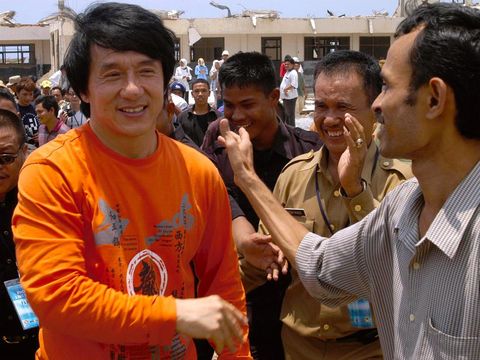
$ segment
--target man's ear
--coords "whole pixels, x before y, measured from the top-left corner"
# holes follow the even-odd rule
[[[434,77],[429,80],[427,87],[428,95],[427,99],[428,103],[427,105],[428,109],[425,117],[432,119],[437,117],[441,115],[445,111],[445,107],[448,99],[447,99],[449,91],[448,90],[448,86],[440,77]]]
[[[274,88],[269,95],[269,98],[273,101],[275,105],[277,104],[280,98],[280,92],[279,88]]]

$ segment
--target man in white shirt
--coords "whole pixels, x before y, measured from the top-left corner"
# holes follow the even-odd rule
[[[287,72],[285,74],[282,80],[280,87],[280,97],[283,101],[283,105],[285,109],[285,122],[291,126],[295,126],[295,107],[298,94],[297,90],[298,86],[298,76],[297,72],[294,68],[294,61],[292,58],[288,58],[285,63],[287,68]]]

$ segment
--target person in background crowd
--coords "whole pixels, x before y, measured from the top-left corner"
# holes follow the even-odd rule
[[[305,98],[306,94],[305,87],[305,81],[303,73],[303,71],[300,72],[301,65],[300,61],[298,57],[294,57],[294,68],[297,72],[298,78],[298,86],[297,91],[298,95],[295,107],[295,113],[296,115],[300,115],[305,105]]]
[[[11,92],[14,95],[16,95],[16,86],[21,80],[21,76],[19,75],[15,75],[10,77],[9,76],[9,80],[6,86]]]
[[[217,170],[207,158],[196,151],[157,132],[155,126],[167,96],[168,83],[174,71],[174,34],[165,27],[157,15],[136,5],[117,3],[92,4],[76,18],[74,34],[65,58],[65,67],[72,87],[89,109],[90,122],[48,143],[30,155],[23,167],[19,182],[19,201],[13,221],[21,280],[28,298],[40,322],[40,348],[36,354],[39,359],[134,359],[170,358],[197,359],[192,338],[208,338],[221,359],[249,359],[244,293],[241,283],[232,236],[227,193]]]
[[[41,95],[45,95],[44,96],[50,95],[50,92],[52,87],[52,83],[48,80],[45,80],[41,82],[40,87],[41,91]]]
[[[185,87],[181,82],[172,82],[169,87],[171,93],[183,98],[185,97],[186,88]]]
[[[6,287],[5,281],[19,279],[11,223],[13,212],[17,202],[17,183],[20,170],[27,155],[27,149],[25,133],[22,123],[18,117],[15,101],[8,89],[0,89],[0,284],[0,352],[2,359],[10,359],[33,360],[38,346],[38,327],[24,330]]]
[[[287,54],[286,56],[285,54],[284,60],[285,61],[281,62],[279,72],[280,79],[283,79],[284,76],[287,71],[286,64],[286,62],[293,58],[291,56]]]
[[[58,105],[54,96],[50,95],[45,96],[41,94],[35,101],[35,109],[38,118],[41,124],[38,133],[38,137],[39,147],[54,139],[61,134],[65,134],[70,128],[60,119],[57,116],[59,109]]]
[[[280,98],[282,99],[285,110],[285,122],[291,126],[295,126],[295,107],[298,95],[298,74],[294,67],[294,60],[290,56],[285,62],[286,70],[287,70],[284,76],[280,85]]]
[[[193,70],[189,67],[186,59],[182,58],[179,62],[179,66],[177,67],[175,71],[174,78],[176,81],[181,83],[184,87],[187,93],[190,89],[189,83],[192,79],[191,71]]]
[[[224,50],[222,53],[221,57],[222,57],[220,61],[218,62],[220,62],[220,66],[224,64],[223,63],[227,60],[230,55],[229,56],[229,52],[228,50]]]
[[[402,360],[477,359],[480,353],[480,245],[480,123],[477,116],[480,103],[480,10],[453,3],[436,3],[419,6],[399,24],[382,69],[383,89],[372,105],[380,128],[377,133],[380,153],[384,156],[411,159],[414,178],[398,186],[385,197],[379,207],[355,224],[336,233],[328,239],[312,233],[287,213],[254,173],[247,130],[240,129],[239,134],[228,130],[228,122],[223,120],[221,142],[227,147],[237,183],[247,195],[272,235],[298,273],[301,281],[310,294],[324,304],[335,307],[363,298],[371,300],[385,358]],[[357,146],[365,134],[359,126],[351,126],[343,133],[348,146],[339,163],[339,173],[347,172],[363,148]]]
[[[218,73],[221,65],[219,60],[214,60],[209,74],[210,82],[210,87],[213,92],[216,106],[217,110],[219,107],[219,102],[218,95],[222,93],[218,89]],[[221,103],[220,106],[222,105]]]
[[[186,134],[199,146],[201,146],[208,126],[215,120],[221,116],[221,114],[209,105],[208,100],[210,90],[208,81],[203,79],[197,79],[192,82],[192,95],[195,101],[194,105],[193,105],[185,111],[180,114],[177,118],[178,123],[181,124]]]
[[[197,79],[201,79],[208,80],[208,69],[203,58],[199,58],[197,62],[197,64],[195,68],[195,75]]]
[[[62,117],[65,117],[65,124],[71,129],[79,127],[86,123],[88,119],[81,110],[81,103],[80,99],[75,92],[71,86],[68,91],[70,100],[69,106],[64,113],[64,116],[62,113]]]
[[[36,114],[35,108],[32,103],[34,98],[33,95],[35,88],[36,90],[35,83],[31,79],[27,78],[22,78],[16,85],[17,107],[27,135],[27,143],[38,147],[38,131],[40,124]]]

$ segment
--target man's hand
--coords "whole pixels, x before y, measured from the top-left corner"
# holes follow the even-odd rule
[[[353,197],[361,193],[363,189],[361,176],[367,152],[368,145],[365,139],[364,130],[362,126],[355,117],[347,113],[345,116],[345,120],[344,135],[347,145],[345,152],[341,156],[338,165],[338,173],[341,186],[349,197]]]
[[[189,336],[193,338],[206,339],[213,341],[216,353],[220,354],[226,345],[231,352],[235,352],[238,343],[243,342],[243,327],[247,326],[248,322],[246,318],[236,307],[222,299],[216,295],[207,297],[194,299],[176,299],[177,314],[176,329],[178,333]]]
[[[236,184],[241,188],[245,184],[244,180],[250,177],[256,177],[253,164],[253,151],[248,132],[243,127],[238,130],[238,134],[230,130],[228,119],[225,118],[220,121],[220,128],[221,136],[217,137],[219,142],[226,147],[229,159],[232,169],[234,172],[234,179]]]
[[[256,268],[267,271],[267,280],[278,280],[279,274],[279,269],[281,269],[282,273],[286,274],[288,267],[288,263],[279,247],[273,243],[270,235],[265,235],[255,232],[248,235],[239,242],[239,250],[245,258],[246,261]]]
[[[65,112],[67,111],[62,111],[59,118],[64,124],[67,124],[68,116],[69,115]]]

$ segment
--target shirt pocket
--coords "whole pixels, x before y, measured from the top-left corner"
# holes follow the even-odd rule
[[[458,337],[446,334],[435,327],[431,318],[428,319],[427,336],[427,342],[428,342],[435,359],[456,360],[477,360],[480,356],[480,337]]]

